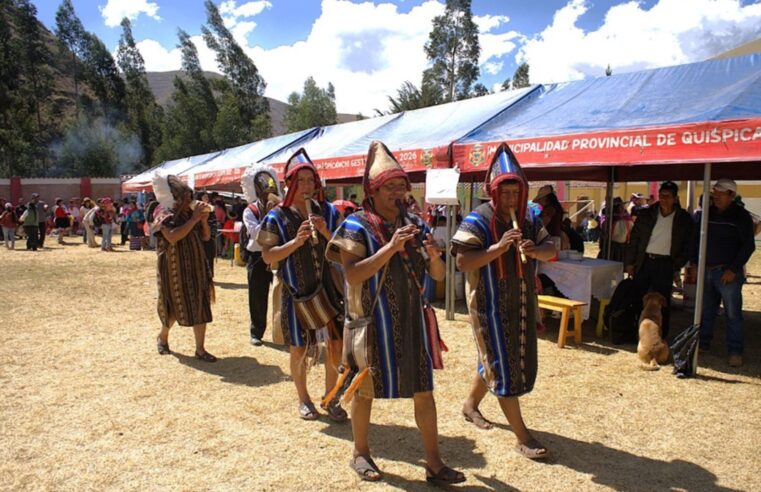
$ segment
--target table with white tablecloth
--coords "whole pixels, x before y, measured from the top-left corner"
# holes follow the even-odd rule
[[[558,290],[570,299],[582,301],[587,303],[582,312],[584,321],[589,319],[592,296],[598,299],[610,298],[619,282],[623,279],[623,263],[595,258],[584,258],[580,260],[574,260],[566,259],[553,262],[539,262],[538,272],[547,275],[555,284]]]

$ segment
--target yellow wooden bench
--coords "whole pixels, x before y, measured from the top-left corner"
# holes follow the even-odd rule
[[[561,316],[560,326],[558,340],[558,346],[563,349],[568,335],[573,335],[575,344],[582,343],[582,317],[581,308],[588,303],[546,295],[537,295],[539,308],[560,312]],[[571,313],[574,315],[574,330],[568,331],[568,324]]]

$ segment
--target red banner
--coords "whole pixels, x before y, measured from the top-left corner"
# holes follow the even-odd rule
[[[658,163],[723,162],[732,161],[743,162],[761,160],[761,119],[711,122],[668,127],[598,132],[523,139],[506,140],[523,167],[532,167],[653,164]],[[485,170],[500,142],[455,145],[453,149],[453,164],[465,172]]]

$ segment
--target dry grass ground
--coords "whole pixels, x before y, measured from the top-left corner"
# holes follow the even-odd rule
[[[427,489],[411,401],[376,401],[370,442],[387,481],[377,485],[361,483],[347,465],[351,452],[350,424],[333,424],[324,417],[313,423],[296,419],[295,391],[289,377],[287,352],[271,345],[255,348],[249,345],[245,269],[217,262],[217,301],[206,347],[222,359],[214,365],[194,361],[192,330],[176,326],[169,339],[174,355],[156,355],[155,256],[148,252],[102,253],[80,245],[61,247],[51,242],[49,249],[39,253],[0,251],[3,337],[0,349],[0,440],[0,488],[6,490],[250,490]],[[491,397],[484,402],[483,413],[500,424],[488,432],[464,422],[459,413],[475,365],[474,349],[465,314],[448,323],[440,311],[443,334],[451,350],[445,357],[446,369],[435,376],[442,453],[448,462],[468,473],[467,490],[761,490],[759,423],[761,419],[761,283],[756,275],[745,288],[747,346],[745,367],[731,371],[720,343],[715,343],[714,353],[703,358],[699,378],[678,381],[667,368],[653,373],[638,370],[634,346],[613,346],[594,337],[593,327],[585,325],[584,344],[558,349],[553,326],[539,341],[540,370],[535,390],[521,401],[527,423],[554,454],[549,463],[530,462],[513,452],[514,438]],[[313,397],[322,395],[321,369],[309,373]],[[674,315],[675,330],[689,323],[689,312]],[[755,254],[750,271],[761,275],[761,254]]]

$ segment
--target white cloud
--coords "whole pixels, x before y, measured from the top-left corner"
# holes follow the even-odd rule
[[[228,0],[221,3],[218,7],[220,13],[223,19],[224,24],[231,32],[235,40],[244,47],[248,45],[248,41],[247,37],[255,28],[257,24],[250,20],[245,20],[261,13],[266,9],[272,7],[271,3],[265,0],[251,1],[238,6],[236,0]]]
[[[443,1],[428,0],[402,14],[392,3],[354,3],[348,0],[323,0],[320,16],[315,20],[307,38],[290,45],[279,46],[269,49],[250,45],[247,37],[257,25],[250,19],[272,6],[268,1],[248,2],[240,5],[234,0],[229,0],[218,5],[225,24],[255,63],[267,83],[266,95],[284,101],[292,91],[301,92],[306,78],[311,75],[322,88],[330,82],[335,86],[338,112],[373,114],[374,109],[386,110],[388,106],[387,96],[392,95],[406,79],[419,86],[422,73],[428,64],[423,48],[431,29],[433,17],[444,13]],[[505,16],[482,16],[474,18],[480,29],[481,56],[479,61],[485,74],[495,74],[502,68],[504,55],[514,51],[521,35],[514,31],[503,33],[495,32],[510,20]],[[177,70],[180,66],[180,53],[176,48],[168,50],[151,40],[144,40],[137,44],[145,58],[147,70]],[[200,37],[193,37],[204,69],[219,72],[214,56]]]
[[[489,74],[494,75],[498,74],[502,70],[504,63],[502,62],[486,62],[482,67],[485,72]]]
[[[106,6],[98,6],[101,14],[105,20],[105,24],[109,27],[114,27],[119,26],[123,18],[126,17],[132,20],[136,19],[141,13],[156,20],[162,20],[158,15],[159,7],[157,3],[151,2],[148,0],[108,0]]]
[[[486,15],[482,16],[473,16],[473,20],[479,28],[479,33],[485,33],[489,32],[503,24],[507,24],[510,20],[508,16],[496,15]]]
[[[578,79],[587,76],[602,76],[608,63],[615,73],[705,60],[717,54],[761,35],[761,4],[743,5],[740,0],[661,0],[647,11],[635,0],[611,7],[605,17],[604,23],[598,30],[586,32],[577,26],[577,22],[591,6],[584,0],[572,0],[555,13],[552,24],[538,35],[526,41],[517,53],[516,62],[529,62],[532,82],[542,83]]]

